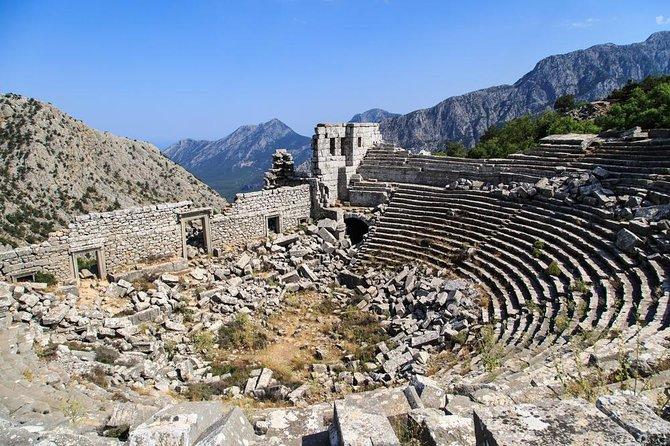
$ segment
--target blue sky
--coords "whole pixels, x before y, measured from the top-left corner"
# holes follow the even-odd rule
[[[566,52],[604,42],[624,44],[643,40],[653,32],[670,29],[670,1],[583,0],[577,1],[493,1],[305,0],[193,1],[62,1],[0,0],[0,91],[28,95],[51,103],[96,128],[164,145],[185,137],[213,139],[222,137],[240,125],[279,118],[299,132],[310,136],[316,122],[345,121],[358,112],[375,107],[403,113],[433,105],[446,97],[497,84],[512,83],[547,55]]]

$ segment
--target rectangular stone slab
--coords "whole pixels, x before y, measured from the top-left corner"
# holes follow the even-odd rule
[[[336,444],[339,446],[372,446],[376,445],[393,446],[401,446],[388,419],[384,414],[368,412],[353,404],[348,404],[345,402],[340,401],[334,403],[334,413],[333,428],[331,436],[331,444]]]
[[[645,400],[641,397],[628,394],[618,394],[599,397],[596,403],[597,408],[603,412],[636,438],[640,442],[645,445],[653,446],[670,444],[670,423],[662,419],[654,412],[650,406],[650,402]]]
[[[629,433],[587,401],[578,399],[554,400],[535,405],[529,404],[520,404],[511,406],[489,407],[487,412],[475,409],[474,416],[476,445],[518,446],[525,445],[544,446],[567,445],[631,446],[639,445]]]
[[[129,441],[129,446],[193,446],[204,435],[209,432],[210,428],[228,411],[221,402],[189,402],[173,405],[169,405],[138,426],[130,432]]]

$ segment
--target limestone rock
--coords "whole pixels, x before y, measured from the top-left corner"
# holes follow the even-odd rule
[[[638,444],[632,436],[616,423],[586,401],[577,399],[570,400],[547,401],[537,405],[521,404],[510,406],[491,406],[484,410],[475,410],[475,433],[477,444],[493,444],[504,446],[531,444],[539,446],[556,446],[556,439],[560,438],[562,444],[577,444],[607,446],[633,446]]]
[[[334,416],[333,425],[330,432],[332,445],[345,446],[371,446],[375,445],[392,446],[401,446],[388,419],[385,415],[378,413],[369,413],[354,405],[341,402],[334,402]]]
[[[657,446],[670,444],[670,423],[664,420],[657,415],[650,406],[651,403],[642,397],[622,393],[621,394],[602,396],[598,398],[596,405],[599,409],[627,431],[640,443],[647,446]]]

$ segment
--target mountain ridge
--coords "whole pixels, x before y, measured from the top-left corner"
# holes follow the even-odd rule
[[[385,119],[400,116],[400,114],[389,112],[383,109],[379,108],[374,108],[365,111],[361,113],[356,114],[348,121],[353,123],[368,122],[378,123]]]
[[[94,129],[50,104],[11,93],[0,96],[0,212],[0,245],[14,245],[44,240],[50,231],[64,227],[76,215],[151,204],[189,200],[200,206],[211,206],[218,209],[228,206],[226,200],[185,170],[165,157],[158,148],[149,143],[129,139]]]
[[[621,87],[629,80],[639,80],[653,74],[670,74],[670,31],[660,31],[649,36],[645,41],[624,45],[610,43],[594,45],[589,48],[546,57],[537,62],[532,70],[513,83],[494,86],[450,97],[431,107],[413,111],[407,114],[382,120],[380,125],[382,134],[386,140],[397,143],[407,148],[432,148],[444,141],[460,141],[471,147],[490,126],[499,124],[528,113],[535,114],[550,108],[558,96],[573,93],[578,100],[594,100],[605,96],[615,89]]]
[[[311,154],[311,138],[298,134],[279,119],[274,118],[266,122],[243,125],[228,135],[217,140],[205,140],[183,139],[167,147],[163,153],[225,196],[232,198],[236,192],[258,189],[262,186],[263,174],[270,166],[272,153],[279,148],[285,148],[292,154],[297,165],[307,160]]]

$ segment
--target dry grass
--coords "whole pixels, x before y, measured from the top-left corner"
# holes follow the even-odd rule
[[[323,298],[316,291],[294,293],[290,297],[290,303],[283,310],[272,315],[267,322],[267,326],[261,329],[267,338],[267,344],[257,349],[222,348],[217,351],[217,356],[220,360],[220,364],[235,364],[242,365],[249,370],[256,367],[266,367],[273,370],[275,379],[289,386],[306,381],[309,376],[309,366],[316,361],[313,353],[318,346],[324,355],[323,362],[336,362],[343,353],[335,347],[328,335],[339,318],[335,315],[322,313],[319,309],[329,307],[322,302]]]

